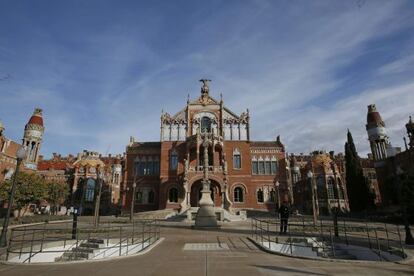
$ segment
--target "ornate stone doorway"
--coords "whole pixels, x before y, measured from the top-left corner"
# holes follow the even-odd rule
[[[199,207],[198,203],[201,197],[201,195],[202,185],[201,180],[199,180],[195,182],[194,183],[191,187],[190,201],[191,207]],[[220,185],[215,181],[210,179],[211,183],[210,188],[211,192],[211,196],[215,206],[217,207],[221,207],[222,201],[222,197]]]

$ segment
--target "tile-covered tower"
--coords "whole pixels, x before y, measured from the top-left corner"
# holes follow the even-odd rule
[[[368,138],[370,143],[371,150],[376,167],[381,165],[386,158],[392,155],[392,148],[386,131],[385,124],[376,108],[375,103],[368,106],[367,122],[366,129],[368,134]]]
[[[27,151],[27,156],[25,162],[25,168],[36,170],[37,168],[37,164],[40,152],[40,149],[44,132],[44,127],[42,113],[42,109],[38,108],[35,108],[34,112],[25,127],[24,135],[23,140],[23,146],[25,146]]]

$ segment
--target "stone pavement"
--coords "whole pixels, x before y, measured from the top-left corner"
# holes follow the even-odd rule
[[[204,275],[246,275],[250,276],[257,275],[414,275],[414,261],[404,264],[369,262],[351,263],[308,260],[279,256],[266,253],[256,248],[247,238],[249,231],[247,223],[238,223],[226,224],[221,230],[195,230],[181,224],[167,223],[162,226],[160,235],[166,239],[147,254],[107,261],[88,263],[41,265],[0,265],[0,276],[17,275],[56,275],[60,276],[71,275],[85,276],[90,274],[95,276],[102,275],[121,276],[128,275],[166,275],[170,276],[179,275],[189,275],[193,276]],[[211,251],[207,250],[182,250],[187,243],[211,243],[226,244],[230,250]]]

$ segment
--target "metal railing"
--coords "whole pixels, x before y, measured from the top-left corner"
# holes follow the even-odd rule
[[[351,251],[370,251],[377,255],[377,261],[387,261],[384,255],[383,257],[384,252],[402,258],[406,257],[404,250],[402,234],[403,230],[402,226],[389,224],[377,223],[366,224],[344,220],[338,220],[337,227],[332,220],[318,220],[317,224],[313,223],[312,219],[300,216],[289,219],[288,230],[285,234],[280,232],[280,223],[279,219],[263,218],[251,218],[251,238],[264,247],[271,249],[271,243],[282,244],[286,253],[293,255],[293,248],[302,247],[307,247],[320,252],[319,257],[341,258],[340,253],[345,246],[353,246]]]
[[[9,241],[6,254],[6,262],[15,257],[24,258],[19,262],[26,263],[31,263],[34,256],[43,253],[60,253],[71,252],[73,248],[78,248],[82,243],[86,243],[92,240],[99,240],[103,245],[99,249],[99,253],[93,258],[115,256],[114,249],[117,248],[117,256],[128,255],[131,247],[135,247],[135,252],[143,250],[157,241],[160,237],[160,229],[158,220],[149,220],[139,219],[127,224],[103,223],[98,227],[93,227],[88,224],[84,225],[79,225],[74,232],[72,228],[72,223],[65,223],[47,224],[15,228],[11,230]],[[111,251],[110,255],[106,254]]]

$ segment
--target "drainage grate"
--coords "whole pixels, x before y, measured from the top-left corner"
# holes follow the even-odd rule
[[[184,246],[183,250],[202,251],[212,251],[229,250],[229,248],[227,244],[225,243],[186,243]]]

